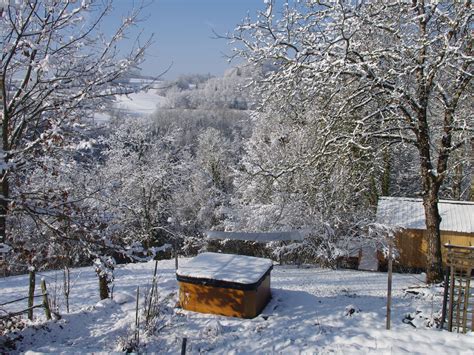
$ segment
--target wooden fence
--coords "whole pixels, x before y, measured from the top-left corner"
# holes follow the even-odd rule
[[[27,300],[28,304],[27,308],[18,311],[10,312],[0,308],[0,320],[8,319],[17,316],[27,313],[30,320],[34,319],[33,318],[33,310],[36,308],[43,308],[47,319],[50,320],[52,319],[46,284],[44,279],[41,280],[41,287],[42,295],[34,295],[35,287],[35,279],[36,275],[34,271],[30,271],[30,276],[29,274],[30,282],[29,280],[30,287],[28,296],[13,300],[0,304],[0,307]],[[34,305],[34,299],[40,297],[43,299],[41,304]]]
[[[448,331],[455,331],[459,333],[465,333],[468,331],[474,331],[474,276],[473,272],[474,268],[474,247],[461,246],[448,244],[445,244],[448,266],[446,270],[442,317],[442,327],[447,326]]]

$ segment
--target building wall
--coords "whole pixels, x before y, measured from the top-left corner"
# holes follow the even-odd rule
[[[426,230],[404,230],[396,235],[396,245],[399,253],[398,266],[408,268],[424,269],[426,266],[428,247],[427,236]],[[446,243],[457,245],[466,246],[474,245],[474,233],[467,233],[447,232],[441,231],[441,241],[443,246]],[[442,246],[443,262],[444,264],[446,260],[446,249]]]
[[[395,243],[399,256],[397,260],[396,266],[399,266],[409,268],[424,268],[426,265],[426,257],[427,245],[424,231],[420,230],[404,230],[396,235]]]

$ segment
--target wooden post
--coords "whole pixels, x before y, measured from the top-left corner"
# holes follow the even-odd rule
[[[155,291],[157,287],[157,277],[156,279],[157,272],[158,260],[155,260],[155,264],[152,282],[151,289],[149,294],[148,307],[146,319],[146,324],[148,325],[149,320],[150,322],[151,308],[152,308]]]
[[[462,325],[463,333],[467,333],[467,321],[468,307],[470,292],[470,280],[472,269],[468,267],[466,274],[465,286],[463,291],[464,293],[463,310],[462,321]]]
[[[155,264],[154,268],[153,279],[156,279],[157,271],[158,264],[158,260],[155,260]]]
[[[452,328],[453,314],[454,309],[453,305],[454,301],[454,273],[454,267],[452,264],[450,267],[450,279],[449,300],[448,321],[448,331],[452,332]]]
[[[390,330],[391,326],[391,314],[392,292],[392,241],[390,241],[389,244],[388,266],[388,273],[387,304],[386,326],[386,330]]]
[[[178,259],[177,242],[175,238],[174,243],[174,247],[175,263],[175,269],[177,270],[179,266],[178,263]]]
[[[445,271],[444,290],[443,297],[443,301],[442,312],[440,328],[443,329],[447,314],[447,307],[449,288],[449,268],[446,268]]]
[[[29,274],[29,286],[28,307],[28,318],[29,320],[33,320],[33,308],[34,302],[35,282],[35,269],[34,267],[30,267]]]
[[[63,282],[64,280],[64,293],[66,305],[66,310],[68,314],[69,312],[69,305],[70,285],[70,270],[68,266],[65,266],[64,271],[63,278],[64,276]]]
[[[455,308],[456,316],[456,321],[455,319],[456,325],[456,330],[458,334],[460,330],[461,313],[460,315],[461,310],[462,294],[463,278],[462,280],[463,269],[459,269],[458,283],[456,296],[457,296]]]
[[[41,281],[41,286],[43,297],[43,305],[45,312],[45,313],[47,320],[52,320],[48,297],[46,285],[44,278]]]
[[[187,339],[185,336],[182,340],[181,355],[185,355],[186,353]]]
[[[136,308],[135,327],[135,339],[137,347],[138,347],[139,341],[139,286],[137,286],[136,299]]]

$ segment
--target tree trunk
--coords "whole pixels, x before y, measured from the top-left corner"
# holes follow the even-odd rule
[[[390,152],[386,149],[383,154],[383,165],[384,163],[381,185],[381,195],[384,196],[390,196],[390,185],[391,163],[391,159]]]
[[[474,169],[471,169],[471,181],[470,196],[470,200],[473,201],[474,201]],[[471,139],[471,166],[474,166],[474,137],[472,138]]]
[[[7,243],[6,232],[6,220],[7,218],[8,206],[9,188],[6,173],[4,169],[0,174],[1,187],[0,204],[0,243]]]
[[[428,253],[426,272],[426,282],[429,283],[441,282],[443,279],[442,258],[441,249],[441,237],[440,230],[441,216],[439,215],[438,204],[438,194],[437,189],[433,188],[423,197],[423,202],[425,213],[425,219],[427,231]]]
[[[432,164],[430,150],[429,132],[425,113],[419,117],[420,129],[418,133],[418,149],[420,154],[421,168],[421,174],[423,190],[423,203],[425,215],[425,222],[427,233],[428,252],[426,270],[426,283],[442,282],[443,278],[441,247],[441,237],[440,230],[441,216],[439,215],[438,202],[439,191],[443,180],[440,172],[435,170]]]
[[[456,200],[461,200],[462,190],[463,170],[463,168],[461,164],[460,164],[455,167],[455,169],[452,186],[452,198]]]
[[[9,142],[8,138],[9,134],[9,118],[7,114],[6,101],[5,72],[0,77],[0,101],[1,121],[2,129],[1,127],[2,140],[1,138],[0,164],[2,167],[8,163],[8,159],[4,156],[9,149]],[[0,244],[8,242],[6,234],[7,230],[7,225],[8,201],[9,195],[8,170],[6,169],[0,168],[0,182],[1,186],[0,197]]]
[[[99,288],[100,298],[101,300],[109,298],[109,289],[106,275],[98,275],[99,279]]]
[[[1,183],[0,200],[0,244],[7,244],[7,234],[6,236],[7,228],[7,220],[8,198],[9,194],[8,183],[5,171],[1,171],[0,174],[0,181],[4,181]],[[4,277],[8,276],[8,266],[6,254],[0,256],[0,266],[1,264],[3,269],[2,272]]]

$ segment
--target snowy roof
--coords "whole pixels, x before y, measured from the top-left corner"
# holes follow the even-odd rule
[[[184,266],[180,266],[176,273],[178,277],[187,277],[191,278],[213,280],[231,282],[243,284],[253,284],[258,282],[273,265],[272,260],[268,259],[239,255],[213,253],[207,252],[198,255],[192,259]]]
[[[233,232],[211,231],[207,231],[206,235],[208,239],[226,239],[248,241],[264,242],[279,241],[301,241],[305,238],[297,231],[285,232]]]
[[[401,227],[407,229],[416,229],[421,230],[426,229],[424,210],[422,199],[418,198],[384,197],[379,199],[377,210],[376,221],[382,224]],[[441,231],[446,231],[466,233],[474,233],[474,202],[460,201],[440,200],[438,204],[440,215],[442,219],[440,227]]]

